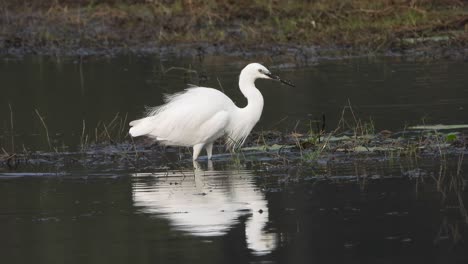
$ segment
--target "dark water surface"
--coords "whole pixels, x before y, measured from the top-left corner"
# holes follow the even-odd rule
[[[161,157],[155,158],[150,165],[134,169],[121,161],[126,154],[115,152],[96,162],[79,162],[101,158],[93,152],[55,154],[51,149],[73,151],[79,148],[85,134],[90,142],[102,132],[102,124],[109,124],[118,112],[119,116],[108,131],[115,138],[125,140],[128,121],[140,116],[144,105],[161,104],[162,94],[180,91],[188,82],[221,88],[241,106],[246,103],[237,89],[237,75],[246,62],[219,57],[200,59],[124,56],[110,59],[49,59],[38,57],[0,61],[0,147],[8,151],[37,150],[50,152],[15,169],[0,166],[0,263],[338,263],[468,263],[468,225],[466,180],[467,164],[463,156],[424,157],[362,157],[355,159],[346,155],[323,159],[304,167],[275,167],[267,159],[234,161],[229,155],[212,163],[181,163],[181,168],[168,168]],[[414,61],[392,58],[321,61],[315,66],[297,67],[289,64],[267,63],[273,71],[297,84],[295,89],[264,80],[257,81],[266,101],[263,117],[256,129],[277,129],[289,132],[296,128],[306,130],[310,119],[326,114],[328,130],[334,128],[344,106],[350,101],[358,117],[364,120],[372,119],[377,130],[383,129],[398,130],[407,125],[435,123],[455,124],[466,123],[468,107],[468,63],[458,61]],[[178,69],[166,71],[171,67],[193,68],[192,73]],[[173,148],[169,156],[178,156]],[[113,134],[121,130],[120,137]]]
[[[240,70],[249,62],[220,57],[207,57],[202,62],[197,58],[171,58],[124,56],[110,59],[56,59],[34,57],[17,60],[0,60],[0,81],[1,85],[0,108],[0,144],[10,148],[11,114],[13,121],[16,147],[23,145],[35,149],[48,147],[43,126],[35,110],[43,117],[54,146],[75,146],[79,144],[84,122],[86,134],[94,135],[99,122],[110,122],[118,112],[126,121],[140,118],[145,106],[161,105],[163,93],[171,93],[183,90],[188,82],[223,89],[240,107],[247,103],[237,88],[237,80]],[[351,102],[358,118],[373,122],[376,129],[401,130],[407,125],[465,123],[468,115],[468,63],[461,61],[407,61],[397,57],[322,61],[316,65],[296,67],[292,64],[264,63],[274,72],[296,84],[296,89],[266,80],[257,80],[257,85],[264,94],[265,106],[262,118],[255,130],[277,129],[289,132],[295,128],[298,120],[300,129],[307,130],[311,120],[320,118],[323,113],[326,117],[327,129],[334,129],[344,106]],[[171,67],[180,67],[194,70],[189,72]]]
[[[444,193],[443,189],[449,187],[448,183],[439,188],[432,177],[438,178],[440,166],[432,161],[428,161],[413,169],[387,164],[378,166],[366,164],[329,168],[315,167],[317,174],[290,172],[274,173],[266,171],[255,171],[239,167],[224,167],[221,171],[202,163],[197,170],[178,170],[129,173],[121,172],[73,172],[62,175],[48,174],[0,173],[0,249],[4,263],[466,263],[468,259],[466,238],[468,234],[467,215],[462,204],[468,202],[466,191],[460,185]]]

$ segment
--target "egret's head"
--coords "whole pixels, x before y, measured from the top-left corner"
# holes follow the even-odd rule
[[[290,86],[294,87],[295,86],[291,83],[287,81],[283,80],[278,76],[274,75],[264,66],[258,63],[251,63],[245,67],[243,71],[247,71],[250,75],[251,74],[254,79],[260,78],[267,79],[271,79],[279,81]]]

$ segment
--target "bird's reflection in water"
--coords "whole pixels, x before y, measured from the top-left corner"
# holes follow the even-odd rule
[[[247,246],[257,254],[266,254],[272,251],[277,246],[277,237],[275,233],[266,229],[268,218],[268,207],[263,193],[255,186],[252,173],[246,170],[226,171],[214,171],[212,162],[208,161],[207,170],[202,169],[198,162],[194,162],[194,171],[175,171],[156,173],[142,173],[134,174],[136,178],[133,185],[134,199],[135,204],[143,212],[152,214],[169,219],[173,228],[199,236],[218,236],[226,234],[231,228],[245,219],[245,229]]]

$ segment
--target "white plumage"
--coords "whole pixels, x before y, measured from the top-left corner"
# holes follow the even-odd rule
[[[193,146],[193,160],[197,159],[202,148],[206,148],[208,159],[211,159],[213,142],[222,136],[226,136],[228,146],[232,148],[241,146],[255,125],[259,120],[263,109],[264,101],[260,92],[255,86],[254,81],[259,78],[274,79],[292,86],[293,85],[273,75],[263,66],[257,63],[251,63],[242,70],[239,79],[239,88],[248,101],[247,106],[243,108],[237,107],[230,98],[218,90],[212,88],[200,87],[190,88],[175,94],[165,96],[165,104],[148,110],[144,118],[130,122],[131,127],[129,132],[132,137],[143,136],[148,136],[165,145],[180,146]]]

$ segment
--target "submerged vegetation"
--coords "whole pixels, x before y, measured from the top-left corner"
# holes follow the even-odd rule
[[[206,44],[211,47],[228,47],[238,49],[266,48],[271,49],[283,45],[289,46],[296,45],[303,47],[339,47],[364,52],[398,51],[413,47],[424,48],[430,46],[445,47],[465,47],[468,42],[468,15],[466,2],[454,0],[425,0],[419,1],[397,0],[385,0],[373,1],[369,0],[349,1],[329,0],[307,1],[282,1],[260,0],[255,1],[169,0],[111,0],[99,1],[83,0],[75,1],[61,0],[21,1],[5,0],[0,2],[0,47],[4,54],[17,51],[29,53],[42,52],[56,53],[75,52],[86,54],[91,51],[122,49],[139,50],[155,49],[180,44],[197,45]]]

